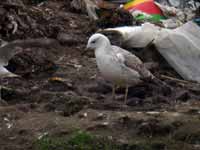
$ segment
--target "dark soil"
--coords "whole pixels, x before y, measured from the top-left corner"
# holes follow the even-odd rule
[[[1,39],[6,41],[21,40],[40,38],[47,38],[57,40],[46,46],[40,46],[30,45],[21,47],[22,51],[11,59],[7,68],[13,72],[22,76],[15,78],[4,78],[0,79],[1,84],[3,87],[1,92],[4,100],[0,104],[0,150],[30,150],[35,149],[35,142],[44,136],[55,137],[67,137],[77,130],[84,130],[98,137],[109,139],[118,145],[134,150],[139,144],[143,150],[150,149],[147,145],[151,144],[151,149],[162,150],[170,149],[196,150],[200,150],[200,85],[195,83],[185,82],[162,60],[158,59],[153,48],[151,52],[148,56],[144,55],[145,50],[130,50],[146,62],[149,61],[149,56],[153,56],[150,62],[158,63],[151,70],[159,79],[167,83],[168,87],[147,81],[133,87],[130,86],[127,104],[123,102],[124,89],[118,89],[116,101],[111,99],[111,86],[99,74],[96,67],[96,63],[92,52],[83,54],[89,36],[98,30],[95,23],[91,22],[86,14],[80,14],[73,11],[69,8],[70,1],[66,0],[50,0],[43,3],[43,5],[36,5],[24,0],[23,6],[20,0],[16,0],[15,3],[0,4],[0,31]],[[18,25],[17,31],[12,34],[13,28],[8,16],[13,16],[14,20]],[[179,81],[173,79],[173,77],[181,80]],[[165,78],[169,76],[172,78]]]

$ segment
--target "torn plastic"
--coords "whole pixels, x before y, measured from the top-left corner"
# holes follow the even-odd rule
[[[163,23],[164,28],[169,28],[173,29],[182,25],[186,22],[191,20],[195,17],[195,13],[190,9],[184,9],[184,11],[180,9],[173,7],[168,6],[166,5],[162,5],[158,3],[155,3],[162,11],[165,17],[169,19],[163,20],[160,21]]]
[[[136,20],[143,21],[141,20],[145,21],[146,20],[154,22],[158,22],[162,19],[166,19],[165,18],[161,10],[154,2],[154,0],[133,0],[131,1],[130,1],[124,5],[124,9],[129,11],[129,12],[133,14],[133,16]]]
[[[171,66],[180,76],[186,80],[190,80],[195,81],[200,83],[200,67],[199,69],[200,63],[200,27],[193,22],[189,22],[173,30],[169,29],[161,28],[149,23],[146,23],[141,26],[133,27],[123,27],[103,30],[106,32],[111,32],[109,31],[117,32],[121,34],[123,38],[122,39],[123,44],[128,47],[135,48],[140,47],[145,47],[152,42],[156,47],[158,51],[165,59]]]
[[[186,80],[196,81],[200,83],[200,67],[199,69],[200,63],[200,27],[194,23],[193,22],[189,22],[174,30],[165,36],[161,38],[157,38],[154,43],[159,52],[166,60],[176,71],[181,76]]]
[[[183,4],[182,0],[180,3],[180,1],[174,2],[176,1],[162,0],[158,1],[150,0],[132,0],[125,4],[123,8],[126,10],[128,10],[137,21],[144,22],[149,22],[157,24],[158,22],[163,27],[171,29],[174,29],[195,18],[195,14],[192,8],[187,7],[183,10],[181,6],[179,8],[179,5],[181,5]],[[176,6],[177,4],[178,6],[177,8],[176,8],[172,6]],[[183,3],[186,5],[186,2]],[[173,3],[173,5],[170,4]]]
[[[154,0],[157,2],[163,5],[167,5],[171,7],[175,7],[181,9],[190,8],[188,9],[196,10],[200,5],[200,1],[198,0]]]
[[[131,26],[122,27],[112,28],[105,29],[102,33],[111,32],[118,32],[118,34],[121,34],[122,38],[122,45],[124,45],[131,48],[132,47],[137,48],[141,48],[145,47],[154,40],[159,31],[160,27],[158,27],[152,24],[148,23],[145,23],[140,26],[131,27]]]

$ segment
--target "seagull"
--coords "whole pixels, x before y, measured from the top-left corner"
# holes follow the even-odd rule
[[[2,45],[1,43],[0,50],[0,78],[11,77],[20,77],[20,76],[11,72],[4,67],[8,65],[8,61],[15,55],[20,52],[22,51],[19,49],[14,49],[14,47],[9,45],[9,44],[4,42]],[[1,84],[0,86],[0,101],[1,99]],[[2,43],[2,41],[0,42]]]
[[[151,79],[155,78],[153,74],[147,69],[146,68],[143,63],[138,57],[131,53],[126,50],[119,47],[111,44],[108,38],[102,34],[98,33],[94,33],[89,39],[87,45],[87,49],[93,49],[95,53],[96,60],[97,66],[100,72],[104,78],[112,83],[112,98],[115,99],[115,90],[116,86],[121,86],[126,88],[125,93],[124,103],[126,104],[129,86],[134,85],[140,82],[144,79]]]

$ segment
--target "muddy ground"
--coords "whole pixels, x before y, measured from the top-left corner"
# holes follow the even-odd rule
[[[95,60],[92,52],[87,53],[83,53],[87,42],[88,37],[98,29],[95,24],[90,21],[86,14],[82,14],[70,8],[70,0],[50,0],[39,6],[24,0],[22,5],[21,0],[16,0],[12,5],[8,2],[3,4],[0,1],[0,16],[1,14],[0,30],[1,38],[6,41],[23,40],[48,37],[50,40],[46,46],[36,44],[21,46],[22,52],[13,57],[9,62],[8,69],[17,74],[21,75],[21,77],[1,79],[3,101],[0,103],[0,150],[31,150],[36,149],[35,142],[44,136],[55,137],[67,137],[76,130],[81,130],[86,131],[96,136],[108,138],[117,144],[128,145],[132,145],[132,149],[139,149],[137,146],[145,145],[142,149],[174,150],[182,148],[184,150],[200,150],[200,85],[190,82],[185,82],[169,67],[161,60],[156,58],[148,58],[155,53],[140,58],[146,61],[150,61],[157,62],[159,65],[152,68],[152,72],[160,79],[167,83],[170,86],[167,88],[157,84],[149,82],[145,82],[141,84],[130,88],[127,104],[124,104],[123,99],[124,89],[118,89],[116,101],[111,99],[111,88],[109,84],[102,79],[97,70]],[[13,27],[7,26],[10,22],[8,18],[10,15],[14,17],[14,21],[19,25],[17,31],[13,34]],[[130,50],[141,56],[145,56],[135,50]],[[152,46],[150,51],[155,51]]]

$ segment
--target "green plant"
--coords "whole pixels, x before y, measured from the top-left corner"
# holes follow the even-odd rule
[[[118,145],[111,141],[106,138],[98,138],[90,133],[83,131],[76,131],[69,137],[59,137],[61,138],[48,137],[46,136],[41,139],[36,141],[35,144],[35,150],[120,150],[119,145]]]

